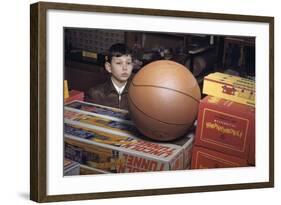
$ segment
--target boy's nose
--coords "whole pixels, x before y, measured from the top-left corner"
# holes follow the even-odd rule
[[[123,70],[126,70],[127,68],[127,64],[123,64],[122,66]]]

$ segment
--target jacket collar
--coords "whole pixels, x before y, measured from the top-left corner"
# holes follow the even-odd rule
[[[109,79],[105,82],[104,89],[105,94],[108,95],[111,93],[115,93],[118,94],[110,78],[107,78]],[[122,93],[122,94],[127,93],[128,93],[129,86],[131,81],[131,79],[128,79],[127,83]]]

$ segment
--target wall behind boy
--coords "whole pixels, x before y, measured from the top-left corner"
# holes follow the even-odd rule
[[[0,170],[1,192],[0,204],[35,204],[29,200],[29,101],[29,4],[36,1],[16,0],[12,0],[3,2],[0,8],[1,22],[0,52],[1,60],[1,98],[0,102],[1,112],[1,166]],[[144,0],[140,1],[136,0],[102,0],[87,0],[75,1],[58,0],[56,1],[67,2],[123,6],[186,10],[232,13],[275,16],[275,56],[280,55],[281,17],[279,10],[278,1],[274,0],[235,0],[231,1],[227,0],[176,0],[170,1],[152,0]],[[281,149],[276,146],[276,186],[274,189],[261,189],[203,193],[163,196],[98,200],[98,201],[68,202],[58,203],[61,204],[122,204],[126,205],[137,204],[175,204],[227,204],[268,204],[272,201],[276,201],[281,193],[280,182],[280,161]],[[279,78],[280,74],[280,58],[275,57],[275,71],[276,81],[275,90],[281,86]],[[280,123],[280,107],[276,106],[280,103],[280,92],[276,92],[275,96],[276,100],[275,105],[275,117],[276,123]],[[276,145],[281,145],[280,137],[276,137],[275,142]],[[280,128],[276,127],[276,136],[281,136]]]

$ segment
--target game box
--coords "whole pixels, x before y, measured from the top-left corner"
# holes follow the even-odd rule
[[[256,145],[254,145],[255,131],[255,109],[254,107],[238,103],[220,98],[211,96],[207,96],[200,101],[196,132],[195,143],[197,145],[219,151],[227,154],[245,159],[249,159],[249,154],[253,159],[254,155],[254,149],[251,148]],[[249,150],[251,150],[251,154],[250,155]]]
[[[232,75],[216,72],[208,75],[204,77],[203,88],[203,93],[209,95],[222,98],[236,102],[252,106],[255,106],[255,81],[253,80],[248,79]]]

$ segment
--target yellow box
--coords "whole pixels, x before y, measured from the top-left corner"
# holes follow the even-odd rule
[[[64,99],[70,98],[69,97],[68,83],[67,80],[64,80]]]
[[[253,80],[248,79],[223,73],[216,72],[208,75],[204,77],[203,93],[209,95],[222,98],[236,102],[252,106],[255,106],[255,81]]]
[[[82,56],[85,57],[96,59],[98,58],[98,57],[97,53],[88,51],[82,51]]]

